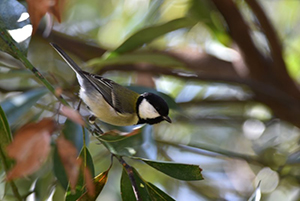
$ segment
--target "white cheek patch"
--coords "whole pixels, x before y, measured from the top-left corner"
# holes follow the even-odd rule
[[[160,115],[154,107],[145,99],[143,99],[139,106],[139,115],[141,119],[153,119],[159,117]]]

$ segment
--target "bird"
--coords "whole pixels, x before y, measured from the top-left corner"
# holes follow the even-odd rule
[[[111,80],[101,76],[84,71],[64,52],[64,50],[54,43],[50,43],[50,44],[72,69],[76,74],[77,79],[80,86],[79,95],[82,101],[86,104],[92,115],[90,117],[90,122],[94,122],[97,118],[106,123],[117,126],[128,126],[140,124],[150,124],[150,125],[159,123],[163,121],[172,122],[169,116],[169,109],[168,105],[163,98],[153,93],[147,92],[140,94],[129,89]]]

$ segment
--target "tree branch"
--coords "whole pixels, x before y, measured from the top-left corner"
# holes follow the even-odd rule
[[[268,41],[271,52],[272,64],[272,74],[274,75],[275,81],[274,83],[278,85],[278,87],[279,87],[288,92],[290,95],[295,97],[299,99],[300,95],[299,90],[295,83],[290,77],[287,71],[287,68],[283,58],[282,51],[282,46],[279,40],[275,30],[266,15],[262,8],[256,0],[246,0],[247,3],[251,8],[258,20],[261,28],[265,35]]]
[[[251,37],[250,30],[243,18],[237,7],[232,0],[221,1],[219,0],[211,0],[223,16],[226,22],[229,29],[230,34],[237,44],[241,50],[244,59],[248,67],[250,73],[250,77],[257,80],[261,81],[269,79],[268,75],[270,70],[269,63],[266,58],[262,55],[255,45]]]

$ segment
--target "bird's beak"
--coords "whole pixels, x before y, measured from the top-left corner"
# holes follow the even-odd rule
[[[171,121],[170,117],[166,116],[163,116],[163,119],[168,122],[171,123],[172,123],[172,119]]]

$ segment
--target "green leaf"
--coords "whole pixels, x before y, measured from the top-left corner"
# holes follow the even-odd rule
[[[1,167],[3,166],[5,171],[9,171],[7,170],[12,166],[13,162],[12,160],[11,160],[7,157],[5,149],[6,149],[6,146],[12,142],[12,137],[9,125],[5,114],[1,106],[0,107],[0,146],[0,151]],[[3,168],[0,169],[1,170]]]
[[[152,183],[148,182],[147,183],[148,190],[149,192],[151,197],[156,199],[152,199],[154,200],[161,200],[170,201],[174,201],[174,199],[170,197],[170,196],[154,185]]]
[[[174,199],[172,198],[164,192],[154,185],[152,183],[144,181],[143,179],[136,170],[135,168],[131,167],[132,169],[132,174],[129,176],[125,170],[123,169],[121,180],[121,190],[122,200],[127,201],[135,201],[136,199],[135,194],[132,187],[132,182],[130,181],[134,180],[134,184],[136,187],[136,193],[138,193],[142,201],[148,200],[151,201],[155,200],[160,201],[174,201]]]
[[[64,201],[65,195],[65,191],[61,185],[57,184],[55,188],[55,189],[52,200],[55,201]]]
[[[4,112],[1,106],[0,107],[0,140],[0,145],[1,147],[5,147],[6,146],[12,142],[12,137],[8,121]]]
[[[132,187],[132,184],[128,175],[124,169],[123,170],[121,178],[121,192],[122,200],[125,201],[135,201],[137,200],[135,196],[135,194]],[[146,184],[142,179],[134,168],[133,167],[132,178],[134,178],[135,184],[135,185],[137,188],[137,192],[141,199],[141,200],[146,201],[151,201],[150,197],[147,190]]]
[[[173,57],[159,53],[151,52],[135,52],[134,54],[132,53],[128,53],[114,56],[114,57],[101,58],[97,58],[93,59],[88,62],[88,65],[92,66],[97,65],[97,70],[102,67],[110,65],[117,65],[132,64],[145,63],[152,64],[158,66],[167,67],[171,66],[172,68],[179,67],[185,67],[184,63],[178,60]]]
[[[61,185],[65,191],[68,187],[68,178],[64,168],[63,163],[62,163],[59,155],[58,152],[57,146],[55,146],[53,156],[53,168],[54,174]]]
[[[33,77],[33,75],[30,71],[26,70],[18,70],[12,69],[7,72],[3,73],[0,74],[0,78],[1,80],[8,79],[17,78],[21,78],[23,79]]]
[[[6,115],[7,115],[7,119],[10,125],[17,121],[21,116],[31,109],[31,108],[41,97],[45,95],[48,91],[46,88],[40,88],[32,90],[31,90],[7,99],[0,103]]]
[[[62,131],[66,139],[73,143],[77,150],[78,150],[78,155],[81,150],[82,150],[83,146],[83,131],[82,126],[68,119],[67,119],[64,125],[63,131]],[[85,139],[87,145],[89,141],[88,131],[85,128]]]
[[[85,180],[83,172],[83,169],[81,168],[77,184],[75,188],[75,192],[72,192],[70,186],[68,187],[66,196],[65,200],[67,201],[71,201],[76,200],[82,196],[85,192]],[[93,162],[92,157],[89,151],[86,147],[83,147],[82,151],[80,153],[80,157],[85,161],[86,167],[88,167],[92,177],[94,177],[94,166]]]
[[[145,28],[137,32],[131,36],[124,42],[115,50],[114,49],[113,53],[122,54],[126,52],[132,51],[142,46],[147,43],[148,43],[157,38],[165,34],[178,29],[195,26],[196,22],[195,21],[189,18],[180,18],[168,22],[164,24],[160,25],[156,25],[151,27]]]
[[[3,199],[5,195],[5,186],[6,184],[5,179],[6,175],[5,172],[1,172],[3,173],[0,173],[0,200],[4,200]]]
[[[148,160],[148,159],[137,158],[135,159],[139,159],[143,161],[147,164],[156,169],[174,178],[181,180],[189,181],[198,180],[203,180],[202,174],[201,173],[202,169],[197,165],[182,164],[178,163],[168,162],[160,162]]]
[[[86,191],[78,200],[79,201],[92,201],[96,200],[96,199],[99,195],[101,192],[107,181],[108,175],[109,170],[106,171],[101,173],[94,178],[95,191],[95,195],[94,197],[90,197]]]
[[[41,201],[48,200],[46,199],[50,196],[55,179],[52,171],[50,171],[48,172],[37,179],[34,190],[35,200],[37,201]]]
[[[143,143],[143,137],[141,134],[140,130],[135,134],[134,135],[128,134],[124,136],[114,132],[115,131],[111,131],[100,136],[98,138],[109,151],[114,154],[122,156],[131,156],[135,154],[137,154],[136,153]]]
[[[191,0],[190,3],[188,14],[188,16],[205,24],[213,34],[221,43],[226,45],[230,42],[230,38],[226,32],[226,30],[224,24],[222,20],[222,16],[221,15],[217,9],[213,4],[211,1],[205,0]]]
[[[27,13],[28,15],[26,8],[20,3],[16,0],[0,0],[0,27],[1,31],[0,46],[0,50],[8,53],[15,56],[13,51],[11,50],[10,43],[14,43],[23,54],[26,55],[30,39],[32,28],[31,23],[30,25],[29,14],[27,19],[20,20],[21,15]],[[8,32],[15,38],[13,40],[9,35],[8,37]],[[17,35],[23,37],[17,39]],[[7,32],[5,30],[9,31]]]

